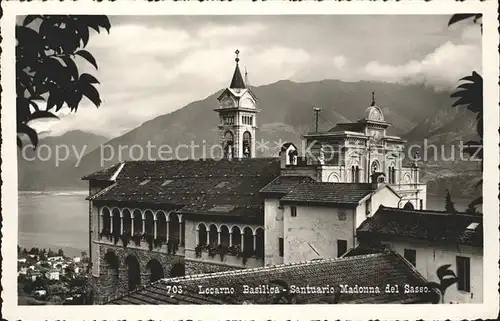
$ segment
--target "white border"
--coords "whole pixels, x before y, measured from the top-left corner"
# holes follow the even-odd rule
[[[499,95],[498,80],[499,68],[497,20],[498,1],[492,0],[483,1],[469,0],[462,2],[439,0],[428,2],[414,0],[385,2],[357,1],[346,2],[328,1],[318,2],[313,0],[300,2],[279,1],[253,2],[249,0],[239,0],[231,2],[209,1],[174,2],[167,0],[161,2],[129,1],[120,2],[66,1],[30,2],[2,1],[3,15],[1,22],[3,52],[1,57],[2,111],[1,127],[3,140],[1,152],[2,160],[3,271],[2,280],[3,318],[8,319],[90,319],[161,319],[168,315],[169,319],[214,319],[218,320],[241,319],[308,319],[328,320],[333,319],[455,319],[497,318],[499,309],[498,281],[499,239],[498,166],[499,162],[498,135],[499,122],[498,103]],[[132,15],[185,14],[190,15],[239,14],[398,14],[451,14],[483,12],[483,63],[484,97],[484,160],[485,171],[483,187],[485,244],[484,253],[484,304],[438,305],[341,305],[231,306],[201,306],[194,308],[190,306],[91,306],[74,307],[70,306],[17,306],[17,229],[18,225],[17,174],[15,131],[15,86],[13,81],[15,73],[14,36],[15,16],[27,14],[81,14]]]

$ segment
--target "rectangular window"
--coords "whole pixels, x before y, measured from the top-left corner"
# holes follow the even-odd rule
[[[284,256],[284,240],[283,238],[279,238],[279,256],[282,257]]]
[[[291,206],[291,217],[296,217],[297,215],[297,210],[296,206]]]
[[[339,257],[345,253],[347,252],[347,241],[345,240],[337,240],[337,257]]]
[[[410,249],[404,249],[404,258],[410,262],[415,268],[416,266],[416,250]]]
[[[457,285],[458,290],[468,292],[470,292],[470,258],[466,257],[458,256],[456,257],[457,269],[457,276],[458,280]]]

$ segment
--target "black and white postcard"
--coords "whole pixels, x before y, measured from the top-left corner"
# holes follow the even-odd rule
[[[497,2],[465,1],[351,1],[278,1],[90,2],[2,3],[2,197],[3,315],[9,319],[162,319],[238,319],[246,315],[251,319],[410,319],[497,318],[499,309],[499,176],[498,39]]]

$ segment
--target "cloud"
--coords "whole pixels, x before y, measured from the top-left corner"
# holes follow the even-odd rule
[[[98,87],[103,103],[99,109],[84,99],[76,114],[65,115],[58,121],[40,124],[40,130],[49,130],[55,134],[61,134],[68,130],[78,129],[113,136],[122,134],[157,116],[169,113],[193,101],[204,98],[229,84],[235,66],[234,51],[239,48],[241,70],[248,68],[250,83],[255,86],[272,83],[284,79],[299,81],[318,81],[324,79],[338,79],[346,81],[369,80],[426,84],[443,90],[455,87],[458,79],[479,68],[481,61],[481,39],[478,26],[464,26],[460,29],[446,28],[447,17],[429,17],[424,25],[420,18],[389,21],[372,16],[369,20],[370,29],[381,30],[376,39],[366,29],[367,18],[329,19],[294,20],[298,29],[288,28],[291,18],[276,17],[225,19],[192,18],[184,20],[171,17],[166,24],[162,16],[151,22],[150,18],[126,20],[112,26],[111,33],[92,34],[88,48],[100,65],[97,71],[81,58],[77,60],[82,72],[94,74],[102,84]],[[402,24],[404,32],[400,30],[398,22]]]

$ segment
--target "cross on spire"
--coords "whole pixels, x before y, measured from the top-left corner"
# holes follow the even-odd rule
[[[236,57],[235,59],[236,63],[238,63],[240,59],[239,60],[239,55],[240,51],[238,49],[235,51]]]

